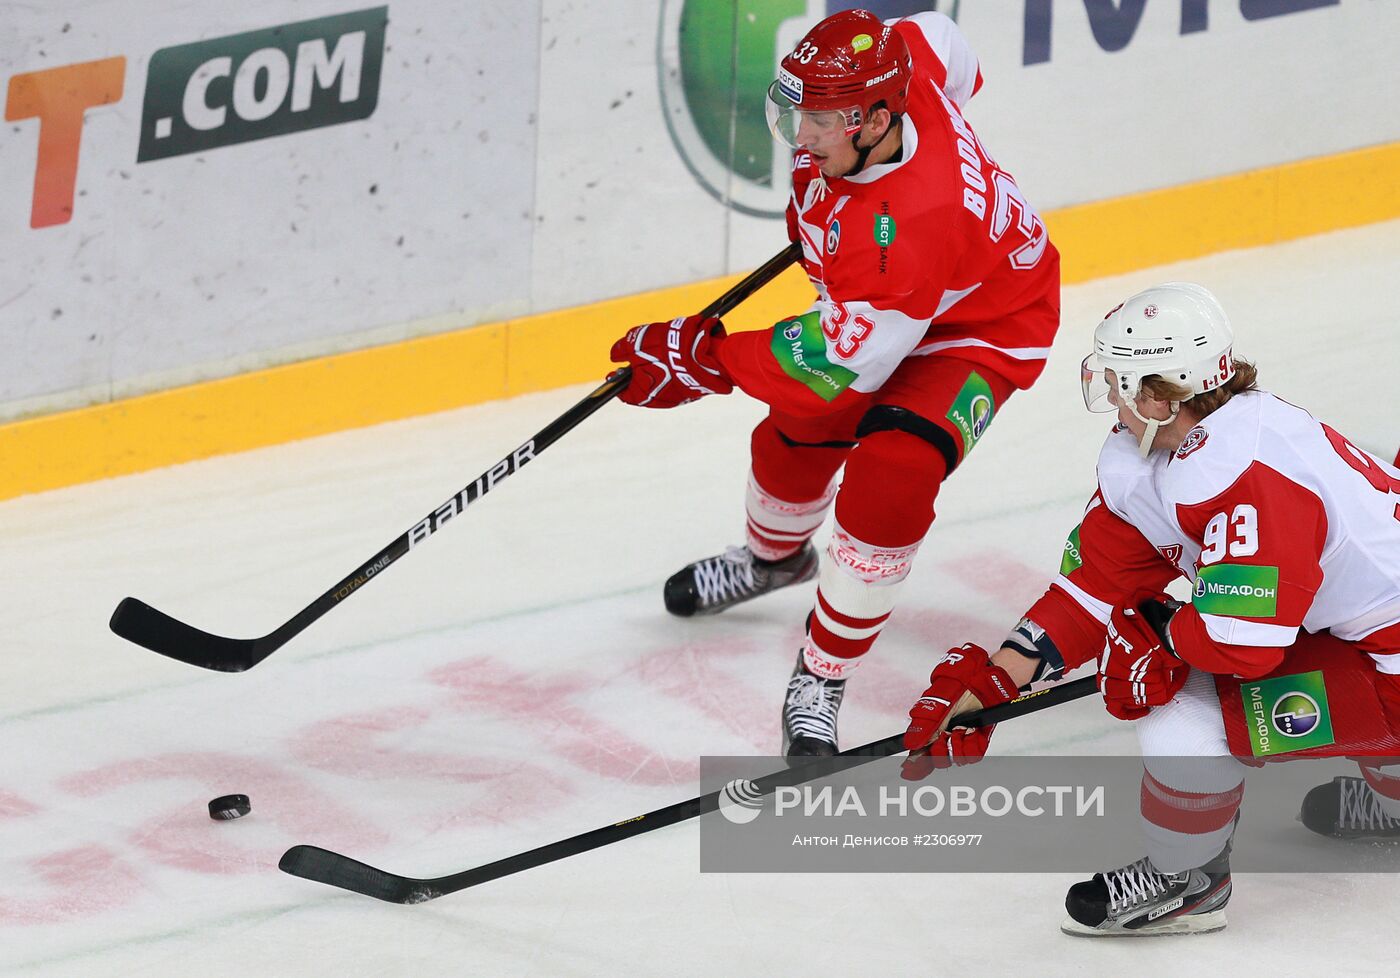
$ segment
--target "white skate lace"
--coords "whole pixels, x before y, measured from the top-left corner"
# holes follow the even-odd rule
[[[836,741],[837,699],[834,689],[829,689],[827,683],[818,677],[804,673],[795,676],[789,681],[787,702],[789,725],[792,738],[807,736],[833,743]]]
[[[1143,858],[1123,868],[1102,874],[1108,891],[1110,913],[1142,903],[1164,894],[1167,890],[1168,876],[1153,869],[1148,859]]]
[[[752,554],[744,547],[729,547],[723,555],[699,563],[695,568],[694,579],[700,602],[704,606],[720,603],[742,595],[756,588]]]
[[[1346,779],[1341,782],[1340,812],[1339,827],[1346,829],[1358,829],[1364,831],[1372,831],[1393,828],[1400,824],[1400,820],[1393,819],[1386,815],[1381,808],[1378,797],[1365,781],[1360,779]]]

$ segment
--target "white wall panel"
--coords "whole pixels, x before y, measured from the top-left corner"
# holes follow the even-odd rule
[[[750,268],[782,246],[781,208],[785,167],[764,141],[759,93],[779,56],[806,27],[840,5],[832,0],[525,0],[509,3],[391,0],[377,105],[368,118],[138,163],[147,76],[160,50],[367,8],[330,0],[259,0],[215,4],[153,0],[52,0],[43,4],[6,4],[0,20],[0,76],[12,101],[15,76],[97,59],[125,57],[123,96],[85,115],[72,219],[40,227],[29,226],[40,121],[15,117],[0,130],[0,418],[75,405],[400,337],[586,302]],[[968,112],[991,149],[1043,210],[1400,139],[1392,46],[1400,31],[1400,2],[1361,0],[947,0],[983,61],[987,82]],[[930,7],[932,2],[868,0],[885,16]],[[708,160],[696,144],[695,111],[710,114]]]
[[[9,5],[0,77],[117,54],[128,58],[122,101],[89,111],[83,129],[74,213],[68,223],[31,229],[28,218],[40,124],[32,119],[8,123],[0,140],[0,328],[8,354],[0,371],[0,400],[18,408],[92,400],[275,361],[299,351],[324,352],[398,334],[425,317],[452,316],[455,324],[493,319],[529,309],[539,15],[538,1],[492,6],[489,12],[461,11],[461,5],[409,0],[391,3],[378,104],[369,119],[136,163],[147,66],[157,49],[360,8],[344,3],[251,0],[242,4],[168,4],[157,0],[114,0],[103,4]]]

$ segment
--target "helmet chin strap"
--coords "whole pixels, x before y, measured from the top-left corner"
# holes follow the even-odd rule
[[[873,150],[881,144],[895,129],[900,120],[898,116],[892,116],[890,125],[883,135],[867,148],[859,145],[860,131],[851,137],[851,143],[857,154],[856,166],[843,176],[849,177],[860,173],[866,165],[869,157]]]
[[[1138,409],[1136,399],[1128,402],[1131,413],[1141,422],[1145,425],[1145,430],[1139,443],[1139,453],[1141,458],[1146,459],[1151,451],[1153,442],[1160,426],[1172,423],[1177,417],[1181,403],[1177,401],[1170,401],[1170,416],[1165,419],[1150,419],[1143,416]]]

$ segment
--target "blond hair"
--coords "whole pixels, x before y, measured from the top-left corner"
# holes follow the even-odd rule
[[[1192,396],[1190,389],[1154,374],[1144,378],[1141,384],[1141,392],[1157,400],[1179,401],[1198,419],[1203,418],[1221,407],[1235,395],[1257,390],[1257,368],[1252,363],[1236,358],[1233,362],[1235,372],[1231,379],[1218,388]]]

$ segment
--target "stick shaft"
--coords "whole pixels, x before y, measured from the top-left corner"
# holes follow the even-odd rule
[[[189,664],[218,671],[242,672],[256,665],[428,539],[442,527],[619,394],[630,382],[631,367],[623,367],[613,373],[588,395],[406,531],[269,634],[251,640],[216,635],[191,626],[131,597],[124,598],[113,614],[110,625],[112,632],[152,651]],[[704,308],[702,316],[721,318],[801,257],[800,245],[789,245]]]
[[[286,873],[397,903],[418,903],[634,837],[717,809],[720,792],[715,791],[461,872],[432,879],[419,879],[388,873],[342,855],[315,846],[295,846],[285,853],[278,866]],[[830,759],[817,759],[796,768],[775,772],[752,782],[763,793],[812,781],[849,767],[851,758],[862,764],[902,752],[902,733],[845,751]],[[1034,713],[1096,692],[1096,677],[1090,676],[1022,696],[1014,701],[964,715],[955,721],[958,726],[982,727]]]

